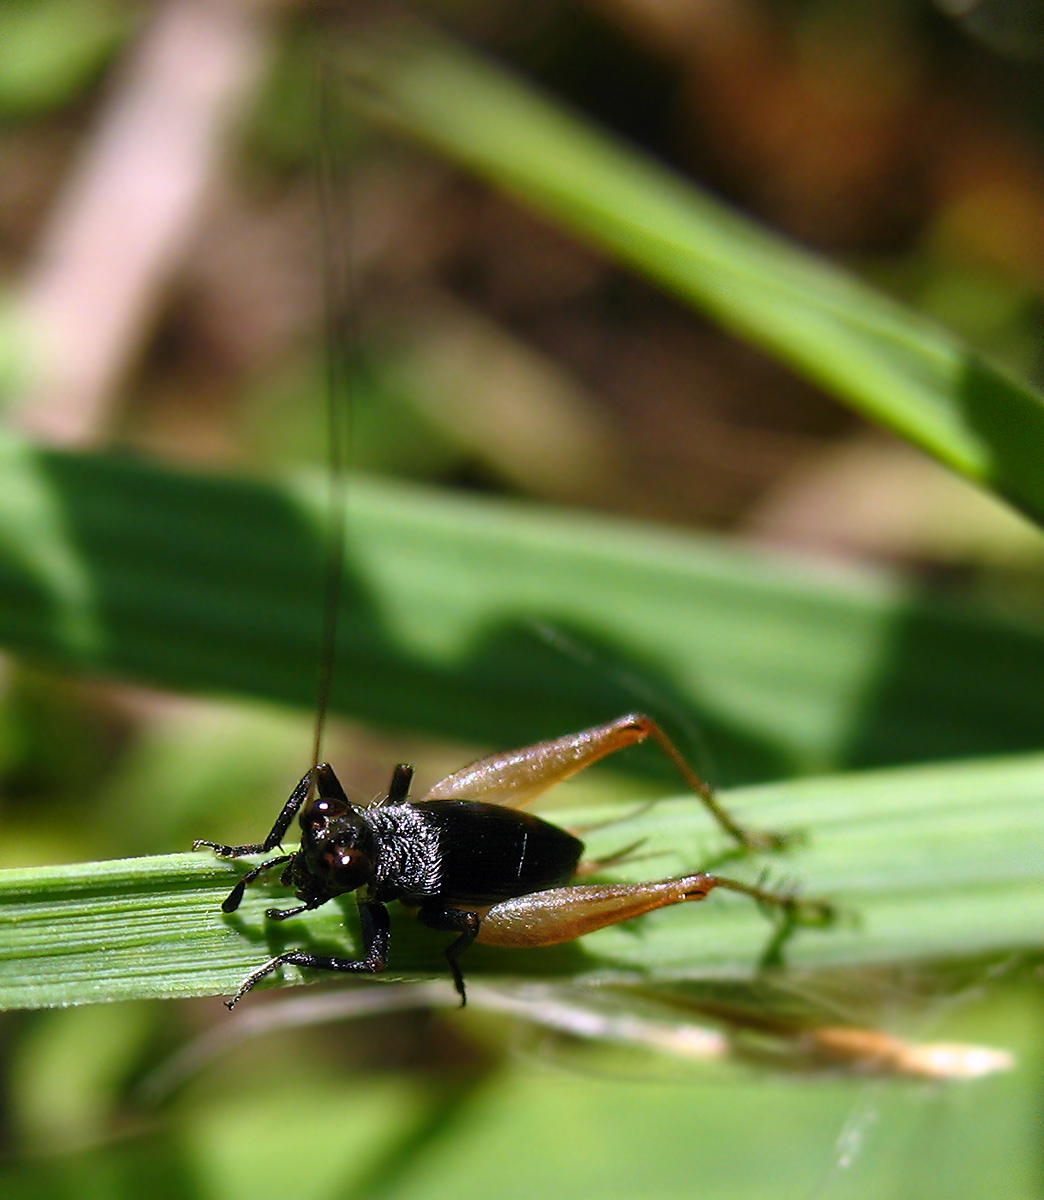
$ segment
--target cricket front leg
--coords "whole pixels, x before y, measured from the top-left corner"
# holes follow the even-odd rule
[[[227,845],[203,839],[193,841],[193,849],[211,848],[222,858],[236,858],[251,854],[268,852],[280,844],[291,823],[309,796],[314,781],[317,785],[319,794],[348,802],[339,780],[328,763],[322,763],[304,775],[292,792],[263,843],[236,845]],[[255,867],[239,880],[221,906],[225,913],[235,912],[241,903],[247,886],[270,868],[290,861],[292,855],[281,855]]]
[[[320,763],[304,775],[291,793],[264,842],[255,844],[229,845],[203,839],[193,841],[193,849],[211,848],[222,858],[234,858],[257,853],[266,853],[280,845],[293,820],[309,796],[314,781],[318,795],[339,800],[348,804],[348,797],[329,763]]]
[[[784,839],[778,836],[745,830],[721,805],[710,785],[697,774],[658,723],[645,714],[631,713],[600,726],[481,759],[443,779],[423,799],[451,799],[476,800],[516,807],[524,806],[550,788],[616,751],[651,738],[658,744],[691,789],[726,832],[743,846],[753,849],[770,849],[780,846]]]
[[[203,839],[199,839],[193,842],[192,849],[211,848],[222,858],[237,858],[245,855],[268,852],[280,844],[292,821],[308,797],[313,781],[313,771],[310,769],[297,784],[284,806],[264,842],[234,846]],[[327,764],[321,764],[319,771],[327,770],[332,776],[332,771]],[[337,783],[338,791],[341,786]]]
[[[379,973],[386,968],[390,941],[390,923],[387,910],[383,904],[372,902],[360,902],[358,906],[365,954],[360,960],[318,955],[298,950],[285,952],[270,959],[248,975],[235,994],[225,1004],[230,1011],[258,982],[286,963],[312,969],[350,973]]]
[[[720,887],[746,894],[760,903],[776,907],[793,923],[823,925],[833,917],[829,906],[820,901],[804,900],[787,893],[775,892],[708,873],[697,873],[679,878],[637,884],[575,885],[536,893],[503,902],[493,907],[482,920],[476,940],[482,944],[519,948],[547,946],[571,941],[602,928],[628,920],[659,908],[705,899],[713,890]]]
[[[309,770],[301,779],[289,797],[268,835],[263,843],[236,845],[229,845],[203,839],[193,841],[193,849],[210,848],[221,858],[234,858],[257,853],[266,853],[279,845],[291,822],[306,800],[312,787],[313,771]],[[246,887],[265,871],[290,860],[291,855],[282,855],[265,862],[254,868],[238,881],[222,904],[222,911],[229,914],[236,911],[242,901]],[[318,769],[333,772],[325,763]]]

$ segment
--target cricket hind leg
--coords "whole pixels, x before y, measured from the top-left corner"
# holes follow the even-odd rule
[[[351,959],[313,954],[303,950],[293,950],[274,956],[248,975],[237,991],[225,1004],[230,1011],[256,984],[283,965],[296,965],[311,969],[347,973],[361,973],[374,974],[383,971],[387,964],[390,940],[390,921],[385,905],[374,902],[360,902],[358,906],[364,950],[362,959]]]
[[[781,892],[703,872],[677,878],[634,884],[576,885],[539,892],[502,902],[491,909],[481,922],[476,940],[481,944],[518,948],[542,947],[571,941],[602,928],[637,917],[658,908],[704,899],[718,887],[742,893],[780,913],[783,926],[826,925],[833,917],[833,911],[825,902],[801,899],[793,893]]]
[[[686,784],[723,829],[741,846],[750,850],[772,850],[784,848],[788,841],[787,835],[766,831],[749,830],[740,825],[721,804],[712,786],[698,774],[660,725],[647,715],[636,713],[619,719],[630,723],[627,727],[633,731],[632,736],[634,743],[652,738],[659,746]]]
[[[615,752],[651,738],[657,743],[690,788],[724,830],[744,848],[759,850],[778,848],[786,841],[780,835],[750,831],[743,828],[719,802],[711,786],[697,774],[658,723],[643,713],[629,713],[606,724],[561,737],[481,759],[443,779],[423,799],[454,799],[477,800],[517,807],[525,805],[553,786]]]

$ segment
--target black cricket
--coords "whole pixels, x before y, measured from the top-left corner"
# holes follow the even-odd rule
[[[262,979],[285,964],[335,972],[378,973],[387,966],[390,937],[387,903],[398,901],[416,910],[417,919],[431,928],[459,934],[445,952],[462,1005],[467,1001],[459,957],[474,941],[518,948],[562,943],[663,906],[704,899],[716,886],[738,891],[783,911],[787,919],[820,924],[829,915],[824,905],[703,872],[640,884],[574,884],[585,845],[569,831],[518,809],[543,791],[617,749],[654,737],[701,800],[727,832],[747,849],[777,846],[780,838],[747,833],[732,819],[652,718],[634,713],[585,731],[484,758],[448,776],[417,802],[407,798],[414,769],[405,763],[396,766],[386,797],[365,809],[351,804],[331,766],[325,762],[308,771],[291,794],[264,843],[233,846],[198,839],[193,848],[212,848],[223,859],[271,851],[280,845],[295,815],[300,814],[300,849],[260,862],[239,880],[221,906],[226,914],[238,909],[247,886],[268,870],[283,865],[282,883],[294,887],[300,906],[267,910],[267,918],[278,921],[317,908],[338,895],[357,891],[363,943],[362,958],[340,958],[293,950],[274,956],[250,974],[227,1004],[230,1009]]]

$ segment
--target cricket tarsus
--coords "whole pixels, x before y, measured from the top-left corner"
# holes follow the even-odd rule
[[[227,914],[239,908],[246,887],[266,871],[282,865],[281,883],[293,887],[300,906],[267,911],[268,918],[280,921],[314,909],[339,895],[357,891],[362,943],[362,957],[346,958],[293,950],[275,956],[252,971],[228,1003],[230,1009],[260,981],[285,965],[345,973],[379,973],[387,966],[390,937],[387,904],[397,900],[416,911],[417,919],[431,928],[459,934],[444,953],[463,1006],[467,992],[458,958],[475,942],[517,949],[563,943],[661,907],[705,899],[716,887],[739,892],[781,914],[781,925],[773,944],[778,948],[796,925],[825,925],[833,914],[826,903],[704,872],[637,884],[576,884],[584,844],[570,832],[520,810],[544,791],[623,747],[651,738],[661,746],[723,829],[745,849],[779,846],[782,838],[748,832],[728,814],[654,721],[644,714],[632,713],[601,726],[482,759],[449,775],[416,802],[408,799],[413,770],[408,764],[396,765],[386,796],[367,808],[352,805],[330,764],[321,762],[302,777],[263,843],[237,846],[198,841],[227,859],[267,852],[279,844],[296,814],[301,826],[300,849],[255,865],[235,886],[221,907]]]
[[[383,905],[359,901],[359,911],[364,940],[367,946],[364,958],[355,960],[316,955],[302,951],[291,951],[275,956],[247,976],[236,993],[225,1004],[231,1012],[240,999],[262,979],[283,965],[291,964],[317,970],[356,973],[378,973],[386,967],[390,936],[390,925],[387,910]]]

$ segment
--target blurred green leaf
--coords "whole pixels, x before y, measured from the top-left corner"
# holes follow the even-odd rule
[[[66,1152],[94,1141],[104,1134],[111,1108],[158,1018],[158,1010],[145,1005],[128,1004],[119,1007],[91,1006],[78,1009],[68,1015],[53,1013],[35,1021],[17,1047],[11,1067],[13,1097],[17,1097],[14,1119],[21,1136],[38,1153],[53,1153],[57,1147]]]
[[[777,237],[639,153],[620,144],[506,72],[445,43],[408,36],[386,36],[355,43],[346,55],[348,78],[366,109],[509,191],[785,361],[875,421],[899,434],[968,478],[997,492],[1039,522],[1044,521],[1044,401],[1039,393],[981,358],[952,334],[812,254]]]
[[[334,694],[335,708],[372,722],[501,748],[559,735],[641,707],[655,711],[718,783],[777,778],[804,772],[1035,749],[1044,723],[1044,626],[1009,620],[924,594],[916,585],[878,575],[822,571],[700,538],[627,523],[360,479],[349,487],[347,564]],[[0,645],[70,669],[113,674],[189,691],[237,693],[314,707],[324,532],[323,486],[281,486],[175,471],[136,459],[47,451],[5,434],[0,454]],[[651,749],[621,755],[633,769],[666,772]],[[715,758],[704,762],[698,728]]]
[[[811,1195],[838,1200],[879,1200],[883,1197],[1028,1200],[1040,1194],[1040,1165],[1024,1148],[1036,1127],[1041,1046],[1032,1011],[1034,1001],[1028,996],[998,1009],[987,1031],[994,1036],[1017,1037],[1026,1059],[1017,1074],[978,1081],[972,1093],[882,1086],[849,1079],[802,1081],[741,1072],[707,1071],[681,1085],[599,1071],[571,1073],[528,1060],[494,1078],[422,1153],[386,1157],[380,1195],[415,1200],[477,1200],[492,1193],[504,1200],[592,1195],[611,1200],[645,1197],[685,1200],[693,1195],[734,1200],[807,1200]],[[967,1036],[969,1026],[954,1023],[946,1033]],[[350,1195],[371,1196],[364,1184]],[[984,1032],[981,1012],[975,1035]]]
[[[112,53],[118,49],[132,27],[133,10],[120,0],[8,0],[0,9],[0,113],[19,118],[47,112],[71,101],[78,92],[91,83]]]

